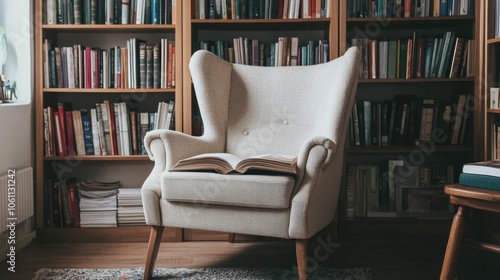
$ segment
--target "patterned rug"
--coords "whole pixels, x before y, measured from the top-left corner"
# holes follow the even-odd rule
[[[296,269],[288,268],[208,268],[188,269],[182,268],[178,269],[156,268],[153,275],[153,279],[157,280],[162,279],[167,279],[172,280],[176,279],[217,280],[243,279],[248,280],[257,280],[294,279],[298,278]],[[51,269],[45,268],[37,271],[33,274],[32,280],[131,280],[142,279],[143,273],[143,268],[123,269]],[[332,279],[339,280],[372,280],[370,270],[365,268],[345,269],[338,269],[322,267],[317,267],[313,272],[312,268],[309,274],[309,279],[328,280]]]

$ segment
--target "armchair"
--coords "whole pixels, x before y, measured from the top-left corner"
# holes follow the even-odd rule
[[[297,263],[300,279],[307,279],[307,240],[330,223],[336,212],[344,162],[345,144],[349,119],[356,92],[360,52],[357,48],[350,48],[344,55],[329,62],[310,66],[292,67],[262,67],[234,64],[228,62],[207,51],[199,51],[193,54],[189,65],[204,126],[203,136],[196,137],[169,130],[156,130],[148,132],[144,140],[149,157],[155,162],[152,172],[142,185],[142,197],[147,225],[151,225],[151,231],[144,275],[144,280],[151,277],[159,247],[162,233],[165,226],[275,237],[296,240]],[[197,154],[211,152],[228,152],[243,158],[253,155],[269,153],[294,155],[298,156],[296,175],[233,174],[225,175],[208,172],[170,172],[169,170],[177,161]]]

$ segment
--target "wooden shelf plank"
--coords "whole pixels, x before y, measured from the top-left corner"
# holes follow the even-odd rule
[[[121,156],[117,155],[103,156],[94,156],[91,155],[87,156],[70,156],[62,157],[58,156],[50,157],[44,157],[44,160],[49,161],[63,161],[69,159],[73,160],[72,161],[76,160],[89,161],[149,161],[149,157],[146,155],[139,155]]]
[[[44,31],[73,32],[90,32],[94,33],[99,32],[124,32],[128,33],[133,32],[157,32],[162,30],[175,32],[175,25],[169,24],[116,24],[77,24],[55,24],[51,25],[45,24],[41,26]]]
[[[392,22],[396,23],[399,22],[418,22],[441,21],[454,21],[473,20],[475,17],[472,15],[461,15],[457,16],[449,16],[427,17],[398,17],[376,18],[347,18],[346,21],[347,23],[356,22],[365,22],[367,23],[376,21],[377,22]]]
[[[400,79],[362,79],[358,80],[358,83],[445,83],[454,82],[452,83],[459,82],[474,82],[474,77],[466,77],[462,78],[422,78]]]
[[[91,94],[95,93],[95,94],[124,93],[175,93],[175,88],[159,89],[110,89],[96,88],[92,89],[84,88],[44,88],[43,91],[45,93],[86,93]]]
[[[346,150],[348,154],[377,154],[400,153],[409,153],[419,148],[416,144],[411,146],[362,146],[350,147]],[[436,146],[434,152],[439,153],[456,153],[460,152],[464,153],[473,152],[473,147],[469,146],[459,145],[447,145],[445,146]]]

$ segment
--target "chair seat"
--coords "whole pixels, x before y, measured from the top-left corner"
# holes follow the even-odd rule
[[[224,175],[216,173],[204,172],[165,172],[162,176],[162,198],[172,202],[181,202],[235,206],[275,209],[285,209],[290,207],[290,202],[295,183],[295,176],[278,174],[277,175],[235,174],[228,174]]]

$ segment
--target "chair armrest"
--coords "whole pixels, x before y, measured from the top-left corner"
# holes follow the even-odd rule
[[[298,157],[296,184],[292,199],[291,208],[290,226],[289,233],[291,238],[298,238],[302,239],[309,238],[330,223],[336,211],[343,167],[343,149],[339,149],[339,145],[325,137],[315,137],[305,142],[302,147]]]
[[[192,156],[203,153],[218,152],[222,152],[224,143],[220,143],[204,137],[193,136],[173,130],[152,130],[147,133],[144,140],[145,147],[149,157],[153,162],[160,156],[166,156],[165,166],[165,170],[169,169],[180,160]],[[158,139],[164,143],[164,152],[156,153],[151,148],[151,143]]]
[[[224,143],[209,140],[207,137],[197,137],[170,130],[154,130],[147,133],[144,140],[145,147],[151,160],[154,161],[154,166],[151,172],[146,179],[141,188],[142,202],[143,202],[146,224],[156,226],[162,226],[160,206],[159,200],[161,196],[161,174],[171,168],[178,160],[202,153],[214,152],[218,152],[222,151]]]

